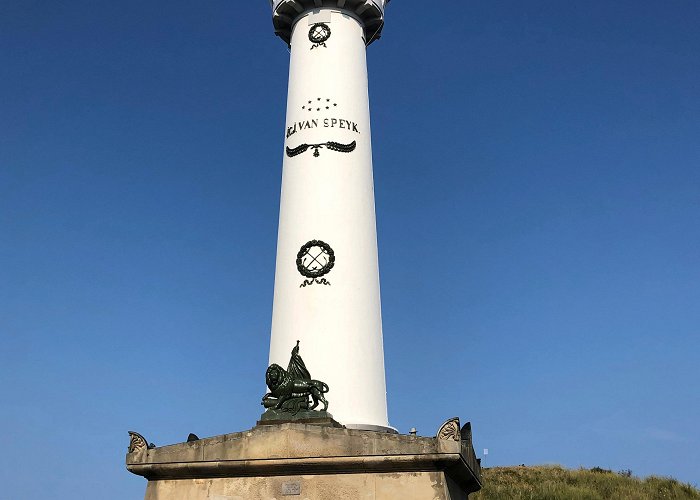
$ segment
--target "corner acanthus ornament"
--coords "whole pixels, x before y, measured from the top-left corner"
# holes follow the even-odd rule
[[[441,426],[437,434],[437,438],[440,440],[457,441],[458,443],[461,439],[460,425],[460,421],[458,417],[456,417],[448,420]]]
[[[157,447],[152,443],[149,444],[145,438],[140,434],[136,432],[132,431],[128,431],[130,438],[130,443],[128,449],[128,453],[132,453],[139,452]]]
[[[276,364],[270,365],[266,372],[266,382],[270,391],[262,399],[262,405],[270,411],[277,410],[294,416],[301,411],[311,411],[316,409],[320,403],[323,407],[321,411],[326,411],[329,403],[323,395],[330,390],[326,383],[316,380],[312,380],[303,360],[299,354],[299,340],[293,349],[287,370]]]

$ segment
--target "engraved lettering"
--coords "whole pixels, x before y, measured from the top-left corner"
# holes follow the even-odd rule
[[[287,482],[282,484],[282,496],[294,496],[301,495],[301,484],[298,482]]]

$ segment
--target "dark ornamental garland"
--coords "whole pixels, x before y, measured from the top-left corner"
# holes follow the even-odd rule
[[[312,50],[315,48],[323,46],[325,49],[328,46],[324,43],[331,37],[331,29],[327,24],[323,23],[317,23],[312,25],[309,31],[308,38],[313,44],[310,50]]]
[[[320,240],[311,240],[302,246],[297,254],[296,263],[297,269],[301,275],[308,279],[301,284],[300,288],[315,284],[313,283],[330,286],[332,284],[322,277],[331,271],[335,263],[335,255],[333,249],[326,243]],[[311,269],[302,261],[307,255],[315,262],[322,267],[315,269]],[[310,252],[313,247],[321,248],[321,253],[314,256]],[[316,259],[322,255],[327,255],[327,261],[323,264]]]
[[[357,144],[355,140],[348,144],[344,144],[332,141],[325,142],[327,143],[311,144],[302,144],[295,148],[286,147],[286,153],[288,157],[295,157],[305,152],[310,148],[314,149],[313,157],[319,157],[320,155],[319,148],[325,148],[337,152],[348,153],[353,152],[356,148]]]
[[[304,280],[304,281],[300,286],[300,288],[303,288],[307,286],[313,285],[314,283],[322,285],[326,285],[330,286],[332,284],[325,279],[326,278],[322,278],[313,280],[315,279]]]

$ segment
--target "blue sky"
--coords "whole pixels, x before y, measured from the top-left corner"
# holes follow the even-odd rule
[[[699,485],[700,354],[700,4],[695,0],[629,0],[578,2],[461,1],[457,10],[417,8],[417,2],[393,1],[383,38],[369,49],[376,197],[390,422],[401,431],[432,435],[449,416],[472,421],[477,450],[486,465],[555,463],[666,475]],[[237,1],[0,1],[0,394],[4,449],[0,462],[3,489],[11,499],[75,498],[138,499],[146,483],[123,468],[129,429],[160,445],[184,441],[190,431],[203,437],[251,428],[260,414],[269,339],[288,65],[288,50],[272,33],[268,1]]]

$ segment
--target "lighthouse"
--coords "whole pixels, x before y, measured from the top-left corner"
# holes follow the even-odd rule
[[[298,340],[309,372],[329,384],[329,410],[337,421],[349,428],[393,432],[388,422],[387,409],[374,194],[366,48],[381,36],[386,0],[272,0],[273,22],[276,34],[290,47],[290,62],[286,117],[284,128],[282,179],[269,362],[283,365]]]
[[[473,450],[471,423],[453,417],[442,423],[433,437],[399,434],[388,422],[384,363],[366,59],[366,48],[381,35],[386,0],[271,0],[275,33],[289,46],[291,55],[286,119],[282,136],[283,165],[270,352],[265,381],[269,390],[260,401],[266,410],[252,429],[202,439],[190,433],[187,442],[159,447],[132,430],[126,458],[127,470],[148,479],[145,500],[171,499],[178,500],[232,499],[264,500],[294,497],[309,499],[366,500],[447,500],[464,499],[481,488],[481,465]]]

